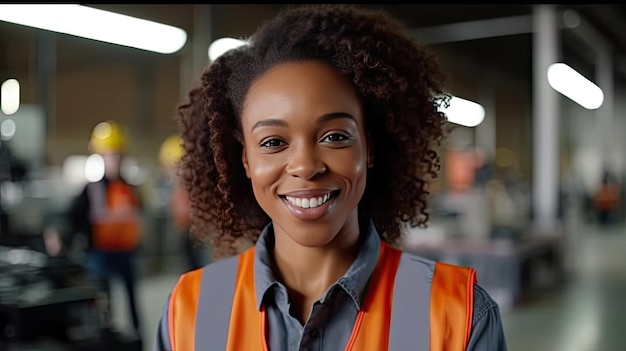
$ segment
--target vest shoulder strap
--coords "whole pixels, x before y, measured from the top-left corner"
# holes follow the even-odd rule
[[[212,345],[214,350],[226,350],[226,335],[228,335],[232,304],[239,259],[237,255],[210,264],[202,268],[183,274],[174,288],[170,300],[168,308],[168,319],[170,342],[173,351],[189,351],[206,349],[206,345]],[[202,327],[199,332],[198,326]]]
[[[393,309],[390,324],[389,350],[409,350],[407,345],[418,345],[417,349],[428,349],[432,351],[465,351],[470,338],[473,312],[473,293],[476,280],[476,271],[472,268],[431,261],[404,252],[397,270],[394,286]],[[429,330],[414,326],[430,323]],[[429,316],[429,320],[424,321],[424,316]]]
[[[431,284],[433,272],[433,262],[425,261],[418,257],[403,252],[397,269],[393,286],[393,304],[389,324],[389,337],[388,350],[401,351],[428,350],[430,342],[429,323]]]
[[[182,275],[174,288],[170,297],[168,308],[168,320],[170,343],[173,351],[194,351],[195,330],[198,301],[199,301],[200,287],[202,280],[202,270],[195,270]]]
[[[453,265],[441,262],[436,262],[431,288],[430,307],[430,351],[464,351],[469,341],[471,331],[473,312],[473,292],[476,281],[476,271],[472,268]]]

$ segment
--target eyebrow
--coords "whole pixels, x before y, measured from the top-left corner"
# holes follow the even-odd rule
[[[331,113],[320,116],[316,122],[318,124],[324,123],[332,120],[337,119],[345,118],[350,119],[356,122],[356,118],[348,113],[342,112]],[[278,127],[286,127],[287,123],[283,120],[279,119],[266,119],[256,122],[251,129],[251,132],[258,128],[263,127],[277,126]]]

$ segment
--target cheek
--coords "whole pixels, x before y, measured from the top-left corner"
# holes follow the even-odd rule
[[[353,183],[364,182],[367,171],[367,158],[365,152],[359,152],[340,153],[336,153],[327,161],[329,168],[333,169],[335,173],[339,174],[351,180]]]
[[[257,156],[248,159],[248,172],[253,186],[263,186],[276,180],[282,174],[283,166],[283,162],[280,157],[274,155],[271,159],[264,157]]]

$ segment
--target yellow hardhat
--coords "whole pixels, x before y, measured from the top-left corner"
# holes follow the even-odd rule
[[[108,121],[102,122],[95,126],[92,132],[89,144],[90,151],[96,153],[119,153],[123,152],[126,146],[126,140],[122,126],[118,123],[109,119]]]
[[[179,162],[184,152],[182,144],[183,143],[182,138],[178,135],[171,135],[162,143],[159,154],[159,158],[162,165],[166,167],[170,167],[174,166],[178,162]]]

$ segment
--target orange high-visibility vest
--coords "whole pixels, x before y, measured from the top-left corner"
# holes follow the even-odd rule
[[[601,210],[612,210],[616,208],[618,204],[619,200],[619,188],[614,184],[602,184],[596,193],[593,200],[596,207]]]
[[[101,181],[88,184],[90,207],[90,220],[92,231],[92,244],[95,249],[106,251],[128,251],[136,249],[139,245],[141,237],[139,203],[131,187],[123,181],[112,181],[107,184]]]
[[[257,310],[253,269],[254,247],[237,256],[236,260],[226,259],[219,268],[225,271],[236,272],[232,304],[205,294],[202,280],[204,271],[208,267],[183,274],[172,292],[167,309],[169,342],[172,351],[195,351],[198,338],[209,339],[211,344],[203,344],[201,350],[252,351],[267,351],[265,309]],[[423,325],[419,325],[419,317],[408,317],[404,312],[414,304],[411,287],[396,279],[411,279],[417,275],[415,270],[408,269],[403,276],[396,275],[401,259],[410,255],[381,242],[381,253],[346,347],[346,351],[369,351],[398,350],[398,345],[407,350],[415,350],[415,345],[406,345],[408,341]],[[469,341],[473,310],[473,290],[476,277],[474,269],[436,262],[430,289],[429,322],[430,351],[464,351]],[[211,281],[209,290],[224,289],[225,281]],[[210,318],[206,323],[196,324],[202,318]],[[206,334],[214,335],[216,338],[207,338]],[[224,317],[220,312],[230,313]],[[221,317],[228,321],[220,321]],[[403,289],[393,289],[399,286]]]

